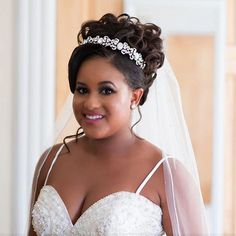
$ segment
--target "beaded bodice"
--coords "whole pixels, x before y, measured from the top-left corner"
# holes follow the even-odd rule
[[[71,235],[82,236],[111,236],[116,235],[139,236],[148,236],[161,235],[165,234],[162,225],[162,211],[160,207],[144,196],[140,195],[141,191],[151,177],[165,159],[163,157],[155,166],[140,185],[136,192],[121,191],[109,194],[91,205],[78,219],[75,224],[72,223],[67,209],[61,197],[54,187],[50,185],[46,185],[48,174],[44,185],[33,208],[32,215],[32,224],[37,235],[45,235],[66,236]],[[49,170],[50,173],[53,164],[58,156],[61,149],[60,148]]]
[[[163,235],[162,220],[162,212],[160,207],[141,195],[135,193],[122,191],[111,194],[101,199],[95,203],[84,212],[74,225],[73,225],[63,202],[54,188],[50,186],[44,186],[41,191],[38,200],[35,205],[33,211],[33,225],[37,235],[70,235],[85,236],[89,235],[93,236],[120,235],[143,235]]]

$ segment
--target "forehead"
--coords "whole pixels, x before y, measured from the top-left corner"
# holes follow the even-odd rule
[[[111,81],[114,83],[126,83],[125,78],[121,71],[118,70],[115,66],[111,64],[107,58],[99,57],[94,57],[96,58],[92,58],[88,59],[82,63],[78,72],[77,77],[77,82],[90,83],[98,83],[102,81]]]

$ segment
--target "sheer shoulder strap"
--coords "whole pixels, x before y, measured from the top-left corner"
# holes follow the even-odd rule
[[[142,190],[153,175],[157,170],[162,163],[169,158],[171,157],[163,153],[162,154],[162,158],[154,167],[149,173],[140,185],[136,191],[137,194],[139,194]]]
[[[51,163],[50,167],[46,176],[45,182],[44,183],[44,187],[46,185],[48,178],[53,166],[55,163],[61,151],[64,146],[64,144],[61,145],[61,146],[56,153],[56,154],[52,162]]]

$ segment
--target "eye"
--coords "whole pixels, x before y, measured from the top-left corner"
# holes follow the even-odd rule
[[[88,93],[88,89],[84,87],[80,86],[79,85],[76,89],[76,91],[80,94],[84,94]]]
[[[110,94],[115,93],[114,89],[113,89],[109,87],[104,87],[100,89],[100,93],[104,95],[112,95]]]

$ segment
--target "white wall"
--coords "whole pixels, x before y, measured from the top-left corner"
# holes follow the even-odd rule
[[[14,46],[13,48],[15,34],[14,36],[14,11],[13,0],[0,0],[0,69],[0,138],[0,235],[5,234],[11,234],[11,193],[12,174],[13,134],[13,125],[12,127],[14,116],[13,117],[14,92],[14,80],[13,82],[14,74]]]

